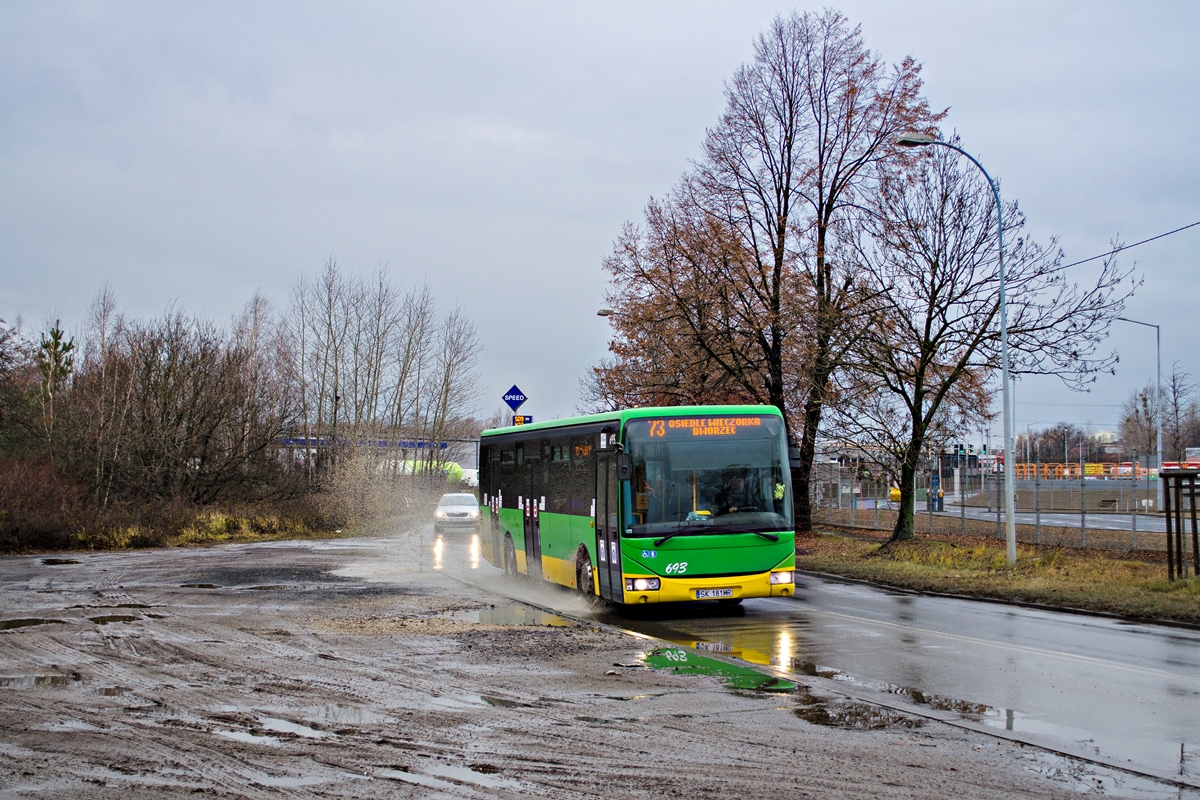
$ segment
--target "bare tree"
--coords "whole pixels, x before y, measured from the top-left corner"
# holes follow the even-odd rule
[[[1172,364],[1172,372],[1163,391],[1164,412],[1163,417],[1163,431],[1169,444],[1165,445],[1165,452],[1177,461],[1185,461],[1188,435],[1188,427],[1189,409],[1195,409],[1192,399],[1196,386],[1190,380],[1190,375],[1180,369],[1179,362]]]
[[[994,246],[996,210],[991,190],[972,167],[964,172],[955,152],[938,149],[923,156],[908,172],[891,174],[879,183],[875,212],[865,219],[864,233],[856,248],[861,272],[878,290],[869,302],[871,321],[854,341],[845,371],[846,403],[839,408],[838,427],[890,454],[899,465],[900,509],[892,540],[912,539],[916,473],[927,445],[939,445],[978,425],[980,410],[990,405],[988,379],[1000,365],[999,274]],[[1060,267],[1061,253],[1052,243],[1046,248],[1021,235],[1026,221],[1014,202],[1004,212],[1009,320],[1010,358],[1020,373],[1053,373],[1075,387],[1116,363],[1115,353],[1097,352],[1112,321],[1134,289],[1112,259],[1107,260],[1094,284],[1083,288],[1067,282]]]
[[[316,459],[305,460],[308,480],[319,486],[346,459],[360,482],[372,483],[385,472],[393,481],[403,474],[414,475],[417,460],[429,468],[438,455],[426,445],[443,440],[462,420],[469,419],[476,399],[478,340],[473,327],[460,308],[439,321],[433,292],[424,283],[404,292],[393,285],[384,268],[369,283],[343,274],[331,258],[315,281],[300,280],[295,287],[286,330],[292,356],[289,374],[300,399],[298,426],[304,428],[304,448],[316,451]],[[353,492],[353,487],[338,477],[337,485]],[[355,502],[362,507],[364,495],[360,491]],[[410,459],[411,441],[417,457]]]
[[[1143,387],[1133,390],[1123,402],[1121,409],[1120,436],[1127,450],[1135,450],[1152,458],[1152,463],[1157,460],[1157,430],[1159,415],[1164,405],[1161,397],[1156,397],[1156,386],[1154,382],[1147,382]]]

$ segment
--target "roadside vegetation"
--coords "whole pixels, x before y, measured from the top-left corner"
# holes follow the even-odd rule
[[[868,581],[905,589],[1066,607],[1149,620],[1162,620],[1200,624],[1200,579],[1168,581],[1166,562],[1153,560],[1153,554],[1132,554],[1019,544],[1016,569],[1007,570],[1004,541],[977,537],[919,535],[914,539],[900,542],[843,533],[823,533],[797,538],[797,566],[802,569]]]
[[[0,321],[0,552],[55,549],[101,549],[319,535],[427,513],[435,497],[463,475],[455,461],[472,451],[481,423],[469,415],[475,404],[477,336],[461,309],[440,313],[428,286],[396,287],[383,271],[369,280],[347,276],[331,258],[314,278],[300,277],[287,306],[279,312],[259,294],[225,325],[172,308],[150,320],[123,313],[109,288],[101,288],[81,325],[73,328],[56,319],[39,330]]]

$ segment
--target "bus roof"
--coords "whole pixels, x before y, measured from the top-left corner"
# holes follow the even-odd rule
[[[622,424],[631,419],[650,417],[670,417],[677,416],[751,414],[783,416],[777,407],[768,405],[702,405],[694,406],[647,407],[608,412],[534,423],[528,425],[503,427],[483,431],[481,436],[486,437],[494,435],[550,430],[574,426],[617,421]]]

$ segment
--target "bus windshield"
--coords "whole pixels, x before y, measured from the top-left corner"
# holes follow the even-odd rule
[[[647,536],[792,531],[792,498],[783,420],[774,416],[731,416],[727,417],[675,417],[630,420],[625,426],[626,446],[633,466],[627,536]]]

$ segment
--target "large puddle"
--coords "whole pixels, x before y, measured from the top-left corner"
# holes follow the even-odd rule
[[[44,685],[57,686],[71,685],[80,681],[79,677],[71,675],[38,675],[36,676],[16,676],[0,677],[0,688],[25,688]]]
[[[522,625],[568,627],[576,624],[563,617],[520,603],[511,602],[498,604],[483,608],[456,611],[443,615],[455,621],[495,625]]]
[[[796,684],[762,672],[749,666],[743,666],[704,656],[693,650],[668,647],[651,650],[643,656],[644,663],[654,669],[667,670],[682,674],[716,677],[729,688],[744,691],[789,692],[796,690]]]
[[[63,624],[63,620],[35,618],[25,618],[23,619],[17,619],[0,621],[0,631],[4,631],[45,624]]]

